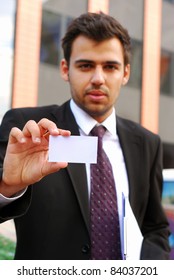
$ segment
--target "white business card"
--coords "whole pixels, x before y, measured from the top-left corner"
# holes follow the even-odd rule
[[[98,137],[92,136],[60,136],[51,136],[50,134],[49,139],[49,162],[53,162],[84,163],[96,163],[97,161],[97,153]]]

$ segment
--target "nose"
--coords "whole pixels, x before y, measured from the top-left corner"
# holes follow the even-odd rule
[[[91,83],[94,85],[101,85],[103,84],[105,80],[103,70],[101,67],[96,67],[94,70],[93,75],[92,73]]]

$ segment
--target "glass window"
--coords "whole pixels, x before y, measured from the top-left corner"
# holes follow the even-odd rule
[[[142,44],[140,41],[134,40],[132,38],[131,46],[132,44],[131,55],[131,71],[130,75],[129,84],[127,84],[131,87],[140,89],[141,88],[142,80]]]
[[[142,74],[142,51],[143,29],[143,19],[144,5],[144,1],[142,0],[131,0],[133,1],[120,0],[114,1],[116,0],[110,0],[109,3],[110,3],[109,8],[109,14],[118,20],[128,31],[130,35],[131,39],[132,48],[131,55],[131,74],[130,79],[127,86],[133,88],[137,89],[141,92]]]
[[[49,63],[57,66],[59,54],[59,47],[61,28],[61,17],[62,16],[58,15],[51,13],[53,12],[43,11],[42,18],[42,22],[41,41],[41,52],[40,56],[41,62]]]
[[[61,43],[61,39],[67,26],[72,19],[71,17],[62,15],[63,14],[52,13],[54,12],[43,10],[42,21],[41,42],[41,47],[40,58],[41,62],[50,64],[51,65],[59,65],[60,60],[62,56]]]
[[[160,87],[161,93],[166,95],[173,96],[174,96],[174,84],[173,79],[174,63],[174,53],[167,51],[162,50],[161,53],[161,59],[160,76]]]
[[[14,41],[14,35],[15,21],[16,5],[16,1],[14,0],[5,0],[7,1],[0,0],[0,120],[6,111],[10,108],[11,104],[12,81],[13,67],[13,61]]]
[[[163,0],[162,15],[162,24],[161,45],[161,58],[160,79],[160,83],[161,94],[170,96],[174,96],[174,81],[173,77],[174,65],[174,38],[173,34],[174,26],[173,16],[174,12],[174,5],[172,5],[167,2],[171,2],[174,3],[174,1],[169,1]]]
[[[174,3],[174,0],[162,0],[165,2]]]
[[[173,34],[174,26],[174,17],[173,19],[174,11],[174,5],[168,1],[162,1],[162,21],[161,44],[161,56],[160,79],[160,92],[161,96],[160,96],[159,119],[159,133],[162,139],[166,146],[174,144],[174,131],[173,126],[174,112],[173,107],[174,109],[174,81],[173,77],[174,69],[174,38]],[[171,161],[173,155],[170,151],[166,150],[164,145],[164,155],[166,159]],[[167,155],[166,152],[167,151]]]

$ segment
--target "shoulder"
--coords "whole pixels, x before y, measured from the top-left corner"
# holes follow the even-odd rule
[[[24,120],[25,124],[28,120],[33,120],[38,121],[42,118],[54,119],[53,115],[59,114],[61,115],[68,107],[69,109],[69,101],[68,101],[61,105],[54,104],[52,105],[39,106],[35,107],[27,107],[13,108],[7,111],[4,116],[2,120],[2,124],[5,122],[15,122],[23,122]]]
[[[33,120],[37,122],[41,120],[43,118],[47,118],[53,121],[55,121],[55,115],[60,113],[58,112],[63,110],[62,108],[67,107],[66,103],[60,106],[58,105],[51,105],[45,106],[16,108],[11,109],[6,112],[2,120],[0,128],[0,137],[8,137],[8,135],[12,127],[17,127],[20,129],[22,129],[28,120]]]
[[[118,133],[122,133],[122,131],[124,131],[128,134],[136,136],[140,138],[145,141],[159,142],[161,141],[159,135],[147,129],[138,123],[135,122],[127,119],[122,118],[118,116],[117,117],[117,127]]]
[[[117,120],[117,131],[121,146],[127,151],[136,147],[144,158],[148,158],[151,162],[152,164],[156,158],[160,159],[160,163],[162,159],[162,143],[160,138],[159,135],[158,135],[143,127],[139,124],[130,120],[125,119],[118,117]]]
[[[57,105],[49,105],[47,106],[29,107],[14,108],[9,110],[5,115],[5,117],[10,115],[23,116],[24,118],[33,119],[37,118],[37,116],[42,116],[50,114],[53,109],[60,107]]]
[[[69,105],[69,100],[67,101],[61,105],[54,104],[50,105],[41,106],[33,107],[27,107],[13,108],[7,111],[3,119],[8,117],[9,116],[17,116],[25,118],[25,120],[30,119],[37,120],[44,117],[46,118],[50,118],[55,114],[60,112],[60,114],[64,112],[65,111],[69,110],[70,106]]]

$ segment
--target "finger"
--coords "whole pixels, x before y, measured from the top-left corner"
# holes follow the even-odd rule
[[[59,129],[59,134],[63,136],[70,136],[71,134],[71,132],[69,130]]]
[[[41,133],[40,128],[37,123],[33,120],[31,120],[27,122],[24,127],[22,131],[25,138],[26,137],[31,137],[33,142],[36,143],[40,143],[41,141]]]
[[[23,133],[19,128],[15,127],[13,127],[10,132],[9,137],[9,143],[14,143],[18,142],[21,143],[25,143],[26,141],[26,139]]]
[[[50,134],[55,135],[59,135],[59,131],[55,123],[45,118],[41,119],[38,123],[39,128],[40,127],[41,134],[43,135],[49,132]]]
[[[49,134],[54,136],[59,135],[68,136],[72,133],[69,130],[59,129],[54,122],[51,121],[45,118],[41,119],[38,123],[39,126],[41,131],[42,131],[42,135],[46,137],[46,136],[50,135]]]

